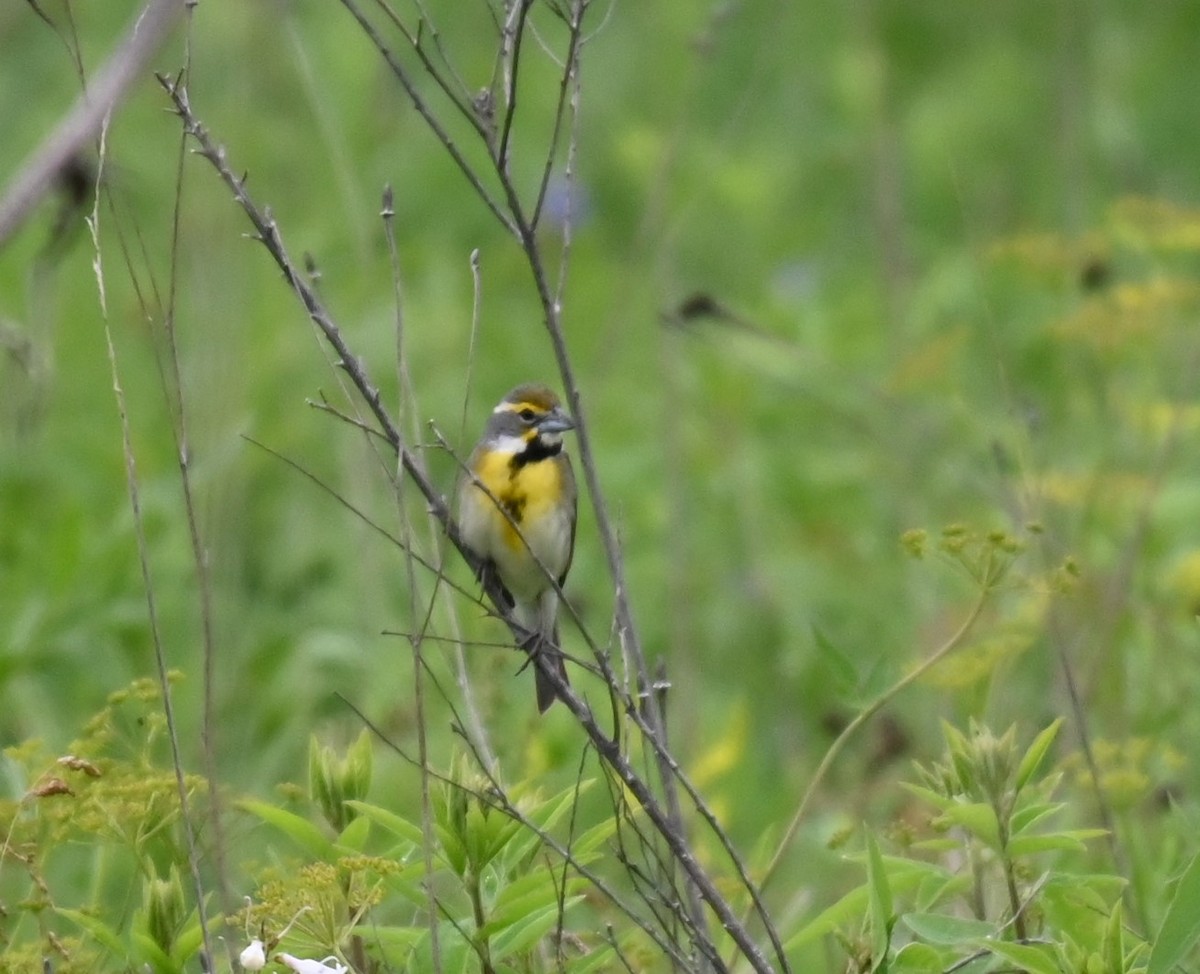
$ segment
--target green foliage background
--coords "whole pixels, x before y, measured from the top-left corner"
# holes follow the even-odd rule
[[[1135,823],[1196,814],[1196,609],[1200,602],[1195,394],[1200,145],[1189,87],[1200,52],[1200,9],[1187,4],[874,2],[747,3],[621,4],[597,8],[584,60],[578,155],[579,202],[564,315],[610,505],[621,527],[638,625],[672,679],[672,741],[742,846],[779,832],[837,727],[952,632],[975,594],[954,572],[905,556],[904,530],[958,522],[1019,533],[1036,523],[1025,562],[1033,579],[1073,558],[1079,574],[1066,593],[1039,580],[1005,593],[970,648],[911,691],[837,764],[799,861],[834,866],[825,842],[842,827],[904,813],[895,760],[937,753],[937,718],[1039,728],[1068,709],[1059,656],[1070,659],[1107,766],[1125,785],[1129,843],[1154,843]],[[176,316],[200,521],[214,573],[219,769],[230,788],[261,793],[300,775],[310,731],[349,739],[358,728],[340,693],[400,739],[413,732],[412,663],[406,641],[381,632],[411,628],[401,555],[251,438],[291,457],[388,527],[396,520],[385,473],[357,435],[305,401],[341,393],[326,353],[210,169],[184,159]],[[338,4],[202,2],[189,29],[192,105],[278,220],[291,251],[315,256],[324,298],[388,395],[395,395],[393,286],[378,212],[383,184],[394,186],[407,332],[421,413],[467,450],[491,402],[517,381],[557,378],[526,269]],[[57,754],[113,690],[152,670],[151,645],[88,231],[52,245],[50,203],[0,257],[0,744],[40,737]],[[198,762],[202,652],[199,603],[163,379],[162,303],[168,285],[179,132],[160,89],[147,80],[111,125],[99,233],[109,316],[131,419],[158,606],[189,758]],[[45,4],[59,37],[24,4],[0,8],[0,173],[12,173],[80,88],[63,37],[76,37],[87,70],[103,61],[135,8],[128,4]],[[566,783],[578,762],[578,736],[563,713],[538,721],[513,655],[484,647],[470,653],[497,748],[522,772]],[[522,82],[516,172],[535,185],[556,91],[554,64],[537,51]],[[434,3],[447,47],[472,90],[490,79],[494,35],[485,10]],[[584,513],[568,592],[594,633],[608,632],[612,592],[589,513]],[[411,809],[417,790],[411,771],[377,762],[377,787]],[[482,264],[480,335],[470,358],[472,250]],[[433,703],[435,761],[453,753],[446,709]],[[699,295],[722,313],[682,319],[674,312]],[[490,641],[501,633],[462,606],[471,636]],[[434,450],[428,459],[449,490],[454,461]],[[170,73],[183,62],[180,39],[155,64]],[[1139,859],[1150,872],[1172,856],[1147,848]],[[1068,721],[1060,758],[1079,741]],[[7,792],[23,790],[10,761]]]

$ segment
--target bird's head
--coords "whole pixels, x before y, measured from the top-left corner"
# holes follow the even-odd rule
[[[539,451],[556,452],[561,448],[563,433],[574,428],[575,424],[553,392],[545,386],[538,384],[526,384],[517,387],[508,393],[494,409],[487,428],[487,436],[498,449],[510,448],[512,453],[522,453],[532,448]]]

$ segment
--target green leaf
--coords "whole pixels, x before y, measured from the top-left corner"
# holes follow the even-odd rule
[[[364,815],[353,819],[342,831],[337,840],[337,844],[340,851],[356,854],[362,853],[365,847],[370,828],[370,820]],[[348,807],[352,802],[346,802]]]
[[[60,908],[55,908],[57,913],[77,925],[107,949],[122,959],[127,962],[129,952],[127,946],[115,930],[99,919],[77,910]]]
[[[909,943],[902,948],[893,959],[891,966],[893,974],[910,971],[916,974],[928,974],[933,971],[943,971],[947,965],[946,959],[940,952],[930,945],[921,943]]]
[[[617,824],[617,816],[611,816],[579,835],[571,844],[569,848],[572,855],[576,860],[587,861],[594,852],[615,833]]]
[[[358,800],[349,800],[346,804],[385,830],[405,840],[414,848],[423,848],[424,836],[420,826],[384,808]]]
[[[566,970],[571,974],[587,974],[601,967],[607,969],[615,954],[614,949],[608,945],[603,945],[594,949],[584,956],[567,963]]]
[[[1171,903],[1155,938],[1148,964],[1146,974],[1167,974],[1179,964],[1200,939],[1200,854],[1191,860],[1179,880]]]
[[[442,857],[453,872],[460,877],[465,875],[467,866],[467,851],[457,832],[440,824],[434,827],[438,841],[438,847]]]
[[[864,884],[853,889],[810,921],[785,942],[784,947],[789,953],[800,948],[846,924],[861,917],[867,906],[869,897],[868,886]],[[915,861],[885,857],[884,861],[889,871],[889,884],[893,893],[906,893],[916,888],[931,875],[942,871],[937,867]]]
[[[820,657],[827,665],[834,684],[834,692],[840,697],[844,698],[854,693],[860,684],[858,671],[850,655],[836,646],[819,627],[814,624],[812,630],[815,645],[819,651]]]
[[[555,878],[548,868],[541,868],[505,886],[498,894],[489,913],[488,921],[484,928],[485,933],[495,933],[540,908],[557,903],[560,892]],[[584,883],[580,876],[568,881],[567,895],[577,892]]]
[[[320,829],[308,820],[296,814],[266,802],[247,800],[238,803],[238,807],[250,812],[280,831],[315,858],[325,861],[332,861],[338,857],[336,848]]]
[[[1096,838],[1106,834],[1106,830],[1098,829],[1078,829],[1040,835],[1018,836],[1009,842],[1009,854],[1015,857],[1024,856],[1053,850],[1086,851],[1085,840]]]
[[[960,945],[964,943],[971,943],[994,936],[996,932],[996,924],[971,918],[966,918],[934,913],[910,913],[902,916],[901,921],[919,938],[930,943],[944,945]]]
[[[1015,788],[1018,793],[1023,789],[1037,771],[1047,752],[1055,739],[1064,719],[1060,717],[1040,733],[1030,745],[1018,766],[1015,778]]]
[[[963,872],[957,875],[931,875],[922,880],[915,893],[914,902],[917,912],[930,912],[934,906],[964,893],[972,884],[971,877]]]
[[[943,812],[939,819],[961,826],[994,850],[1000,851],[1000,834],[995,812],[991,806],[985,803],[967,803],[952,805]]]
[[[452,922],[438,924],[437,930],[438,936],[437,940],[441,974],[463,974],[477,955],[474,948],[464,936],[465,932]],[[425,930],[426,936],[418,942],[410,960],[408,969],[418,971],[432,971],[436,969],[432,959],[432,939]]]
[[[372,777],[372,762],[373,756],[371,732],[364,728],[354,743],[348,748],[345,759],[343,783],[348,798],[363,797],[368,793]]]
[[[541,833],[546,833],[571,807],[585,788],[577,789],[572,786],[542,804],[536,809],[525,813],[525,817],[537,830],[521,825],[521,834],[514,837],[504,849],[504,862],[511,867],[524,861],[528,855],[542,843]]]
[[[1125,968],[1121,902],[1118,900],[1115,904],[1105,931],[1103,942],[1103,954],[1106,970],[1113,972],[1123,972]]]
[[[131,934],[131,939],[142,961],[158,974],[182,974],[182,970],[149,934],[133,930]]]
[[[368,931],[364,931],[363,937],[366,942],[383,954],[386,967],[397,969],[404,968],[411,954],[428,936],[430,930],[426,927],[383,926],[371,926]]]
[[[934,807],[943,811],[954,806],[958,803],[952,798],[926,787],[908,782],[901,782],[903,788]]]
[[[199,919],[198,911],[193,910],[183,928],[176,937],[171,950],[171,958],[182,968],[199,951],[203,943],[203,932]],[[225,927],[224,918],[209,914],[208,925],[210,934],[219,935]],[[207,895],[204,902],[208,903]]]
[[[420,862],[408,864],[401,873],[387,873],[380,878],[388,889],[403,897],[414,906],[420,909],[426,909],[429,905],[428,892],[424,885],[424,865]]]
[[[1031,804],[1016,811],[1012,815],[1010,821],[1010,832],[1014,835],[1019,834],[1066,807],[1066,803],[1039,803]]]
[[[1061,974],[1061,968],[1045,947],[1013,943],[1005,941],[987,940],[979,942],[979,946],[1008,961],[1019,969],[1030,974]]]
[[[866,834],[867,842],[867,870],[869,893],[871,950],[873,959],[872,970],[878,970],[886,964],[892,931],[893,907],[892,894],[883,860],[873,834],[869,830]]]
[[[536,943],[558,925],[559,919],[558,905],[554,904],[528,916],[523,920],[514,924],[491,941],[491,956],[494,961],[498,961],[514,953],[522,951]],[[578,896],[567,899],[564,904],[564,913],[584,898]]]

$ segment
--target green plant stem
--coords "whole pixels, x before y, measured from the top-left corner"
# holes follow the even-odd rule
[[[466,877],[468,889],[471,901],[475,925],[475,945],[479,956],[483,974],[496,974],[490,958],[490,950],[487,938],[482,933],[486,920],[482,902],[479,875],[472,870]]]
[[[962,641],[978,618],[991,592],[991,587],[985,585],[981,590],[978,598],[957,631],[927,659],[881,694],[852,719],[829,747],[812,778],[782,839],[760,882],[760,891],[764,890],[776,872],[793,840],[818,788],[849,739],[877,713],[901,692],[928,672],[961,645]]]

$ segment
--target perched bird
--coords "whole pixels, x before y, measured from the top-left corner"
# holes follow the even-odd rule
[[[460,478],[457,506],[462,541],[483,561],[483,571],[493,571],[511,598],[513,618],[530,634],[521,645],[533,656],[543,653],[565,683],[567,676],[559,646],[556,622],[559,596],[550,579],[556,579],[561,589],[572,559],[576,524],[577,490],[571,462],[564,450],[562,434],[575,426],[550,388],[536,384],[523,384],[510,391],[494,409],[482,437],[466,464],[471,475]],[[556,699],[554,686],[535,664],[538,711],[544,712]]]

